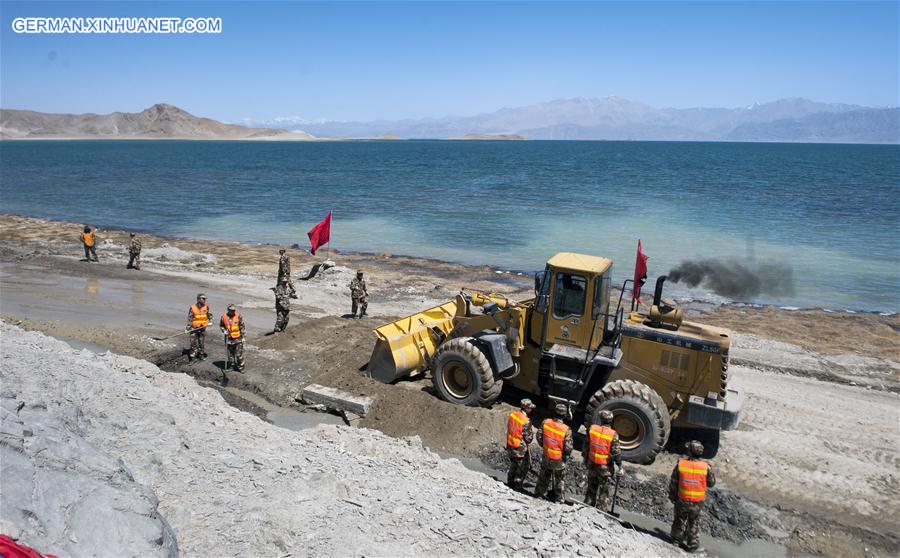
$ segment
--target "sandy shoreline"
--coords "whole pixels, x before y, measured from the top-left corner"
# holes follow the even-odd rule
[[[824,354],[852,353],[900,362],[900,315],[875,312],[829,311],[814,308],[798,309],[759,305],[731,304],[714,305],[699,302],[684,304],[690,319],[797,345]],[[329,256],[338,266],[365,270],[371,288],[403,292],[428,290],[428,301],[441,301],[451,298],[463,287],[504,293],[513,298],[531,297],[532,278],[524,273],[500,269],[487,265],[468,265],[440,260],[384,253],[340,252],[332,250]],[[277,249],[287,248],[292,258],[294,276],[301,275],[313,265],[326,259],[324,252],[314,257],[301,247],[262,243],[183,238],[136,231],[140,234],[147,259],[147,251],[167,245],[189,252],[213,255],[215,261],[183,263],[157,260],[156,265],[182,272],[189,270],[207,273],[246,274],[262,278],[274,278],[277,267]],[[77,236],[82,224],[7,214],[2,216],[0,231],[8,241],[47,249],[49,254],[81,256]],[[102,228],[97,231],[100,242],[110,240],[118,249],[127,245],[128,231],[116,228]],[[405,312],[381,312],[386,316],[402,316]],[[426,307],[411,307],[409,314]]]

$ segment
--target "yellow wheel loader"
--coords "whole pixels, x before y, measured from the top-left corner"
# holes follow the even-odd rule
[[[561,252],[549,260],[544,271],[535,276],[535,298],[516,302],[496,293],[464,292],[446,303],[376,328],[376,344],[366,370],[369,376],[386,383],[430,370],[437,393],[447,402],[475,406],[488,406],[497,400],[505,386],[512,386],[548,410],[558,403],[567,404],[575,421],[588,427],[602,409],[612,410],[625,460],[649,464],[664,447],[673,427],[703,430],[691,434],[717,446],[719,431],[737,427],[743,394],[729,386],[728,357],[730,342],[728,330],[684,321],[682,310],[664,304],[661,295],[666,276],[659,277],[649,313],[624,312],[621,293],[615,309],[611,309],[611,259]]]

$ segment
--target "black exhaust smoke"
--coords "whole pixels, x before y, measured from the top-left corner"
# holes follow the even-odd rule
[[[746,300],[763,294],[777,296],[785,296],[794,294],[793,269],[787,264],[765,262],[756,264],[751,268],[735,260],[705,259],[705,260],[685,260],[669,272],[669,279],[693,288],[701,285],[722,296]]]

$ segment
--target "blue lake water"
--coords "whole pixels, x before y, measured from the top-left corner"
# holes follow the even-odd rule
[[[413,255],[515,270],[537,270],[555,251],[570,250],[612,257],[619,280],[631,274],[638,237],[649,259],[650,281],[686,259],[737,259],[750,270],[771,264],[793,272],[792,294],[764,292],[741,301],[808,307],[892,311],[900,310],[900,146],[724,143],[523,141],[519,142],[388,141],[303,143],[183,141],[4,141],[0,143],[0,211],[182,236],[307,245],[305,232],[331,208],[334,212],[332,246],[338,249]],[[706,287],[673,286],[674,292],[700,298],[719,299]]]

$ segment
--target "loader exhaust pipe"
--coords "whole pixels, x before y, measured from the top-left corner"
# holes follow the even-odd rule
[[[660,327],[667,326],[676,329],[680,327],[683,322],[683,310],[662,304],[662,293],[664,284],[668,277],[664,275],[658,278],[655,287],[653,302],[649,313],[650,323],[653,327]]]
[[[661,301],[664,282],[669,278],[665,275],[662,275],[657,279],[655,288],[653,301],[653,305],[658,307],[661,305]]]

